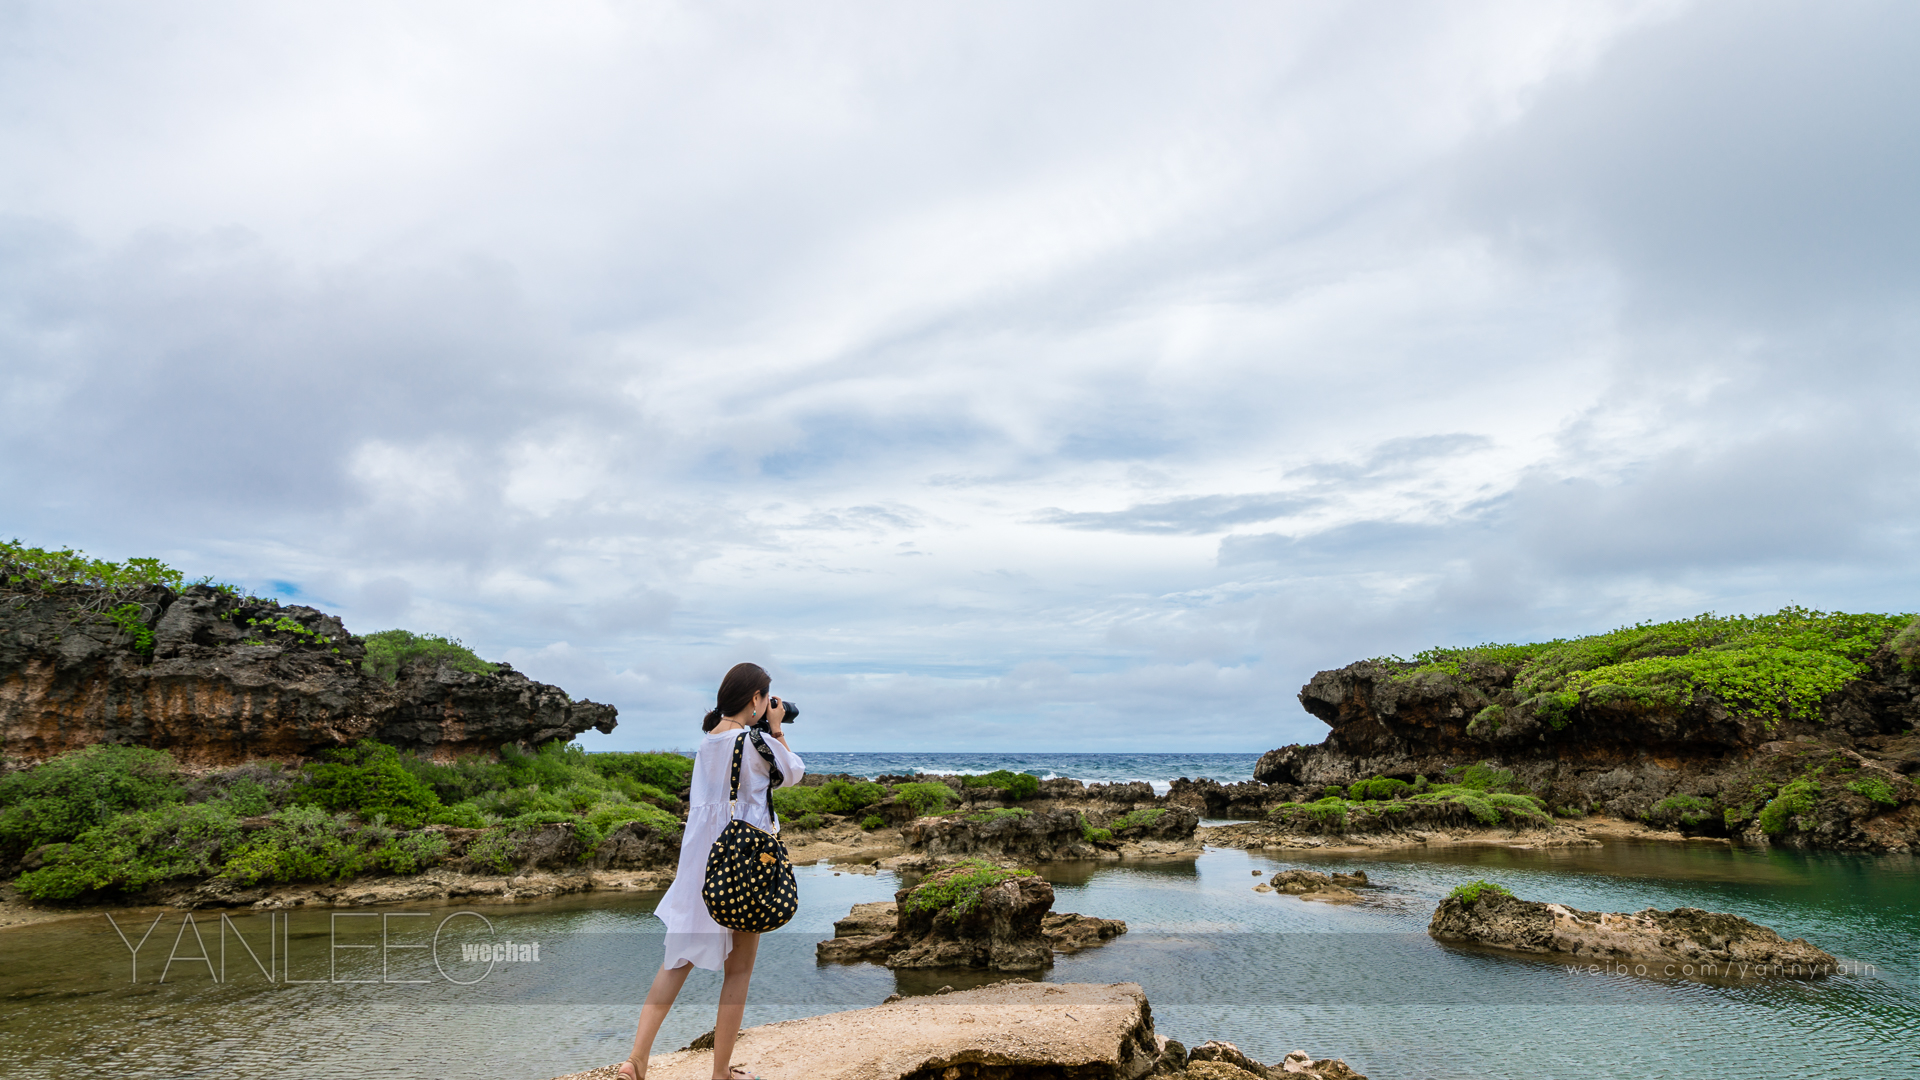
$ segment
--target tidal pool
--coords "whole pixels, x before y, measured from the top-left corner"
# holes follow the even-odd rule
[[[1374,1078],[1920,1076],[1920,860],[1732,850],[1703,843],[1525,851],[1474,847],[1369,858],[1260,855],[1215,848],[1192,864],[1052,867],[1058,909],[1128,920],[1130,932],[1105,947],[1058,959],[1047,981],[1138,982],[1146,988],[1160,1033],[1190,1044],[1220,1037],[1269,1062],[1296,1048],[1343,1059]],[[196,913],[192,928],[176,910],[116,913],[137,958],[103,915],[0,931],[0,1074],[10,1078],[69,1077],[84,1070],[119,1077],[261,1077],[284,1069],[334,1079],[437,1076],[538,1080],[624,1057],[635,1014],[661,952],[656,894],[598,894],[516,905],[415,905],[387,910],[385,919],[314,909],[279,918],[253,913]],[[1523,896],[1609,911],[1687,905],[1737,913],[1829,950],[1858,970],[1816,982],[1708,980],[1571,972],[1561,963],[1441,946],[1423,933],[1435,903],[1454,885],[1477,878],[1499,881]],[[875,1005],[890,993],[967,987],[999,976],[815,964],[812,948],[853,903],[891,898],[897,878],[801,867],[801,913],[763,943],[747,1024]],[[1363,904],[1341,907],[1252,892],[1256,876],[1287,865],[1366,871],[1379,886]],[[711,1027],[718,975],[695,973],[655,1047],[675,1049]]]

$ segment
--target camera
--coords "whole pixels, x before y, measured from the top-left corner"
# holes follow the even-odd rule
[[[785,711],[782,724],[794,722],[797,718],[799,711],[798,707],[790,700],[774,697],[769,704],[769,713],[773,704],[778,704],[784,706]],[[769,729],[771,721],[764,716],[757,726]]]

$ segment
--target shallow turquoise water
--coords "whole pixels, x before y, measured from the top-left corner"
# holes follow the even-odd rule
[[[1057,960],[1049,981],[1137,981],[1146,988],[1160,1032],[1192,1044],[1220,1037],[1269,1062],[1296,1048],[1343,1058],[1377,1080],[1420,1077],[1920,1077],[1920,869],[1915,860],[1733,851],[1718,846],[1623,845],[1547,852],[1470,849],[1388,859],[1279,859],[1215,849],[1193,864],[1052,869],[1060,909],[1127,919],[1131,932],[1105,947]],[[661,951],[653,895],[594,895],[514,906],[410,906],[430,918],[389,920],[390,944],[419,942],[451,912],[474,909],[492,922],[491,936],[471,916],[452,920],[442,932],[441,966],[461,987],[432,967],[429,952],[388,951],[388,978],[426,977],[425,984],[270,984],[236,944],[242,931],[265,961],[266,916],[237,914],[227,935],[226,983],[211,980],[219,959],[219,921],[199,920],[212,962],[173,963],[164,984],[155,982],[178,935],[180,956],[199,953],[178,912],[167,912],[140,955],[139,982],[130,984],[129,951],[101,917],[0,932],[0,1076],[59,1077],[96,1069],[124,1077],[257,1077],[286,1066],[339,1078],[443,1076],[537,1080],[623,1057],[635,1012]],[[1687,905],[1742,914],[1866,966],[1862,973],[1808,983],[1571,974],[1560,964],[1440,946],[1423,933],[1434,904],[1452,885],[1479,877],[1502,881],[1521,895],[1609,911]],[[802,913],[763,944],[748,1024],[875,1004],[895,990],[917,993],[993,979],[956,973],[894,973],[872,965],[816,965],[811,951],[854,902],[890,898],[898,880],[801,867]],[[336,978],[380,978],[380,951],[343,948],[378,941],[378,921],[297,912],[288,933],[294,979],[327,977],[328,923],[333,922]],[[1286,864],[1364,870],[1381,886],[1364,905],[1338,907],[1250,891],[1258,877]],[[696,972],[655,1048],[674,1049],[711,1026],[718,975]],[[459,959],[460,943],[540,943],[540,961],[487,965]],[[157,912],[119,920],[134,942]]]

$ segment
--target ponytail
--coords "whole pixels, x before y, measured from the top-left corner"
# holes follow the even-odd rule
[[[766,671],[756,664],[741,663],[728,670],[716,695],[716,707],[703,716],[702,727],[704,732],[711,732],[724,716],[737,715],[749,707],[756,693],[766,694],[770,689],[771,681]]]

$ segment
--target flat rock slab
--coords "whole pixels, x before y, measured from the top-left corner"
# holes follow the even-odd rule
[[[958,1065],[955,1075],[1006,1069],[1006,1075],[1070,1075],[1079,1080],[1134,1080],[1152,1070],[1160,1053],[1145,996],[1138,984],[1052,984],[1024,983],[912,998],[871,1008],[782,1022],[747,1029],[737,1042],[732,1061],[769,1080],[936,1080]],[[648,1080],[710,1080],[713,1074],[711,1050],[654,1055],[649,1061]],[[617,1080],[616,1063],[558,1080]]]
[[[1771,929],[1734,915],[1684,907],[1665,911],[1650,908],[1636,913],[1591,912],[1483,890],[1472,904],[1454,896],[1441,901],[1430,923],[1429,933],[1435,940],[1468,943],[1526,953],[1562,955],[1593,960],[1667,962],[1686,966],[1686,974],[1729,975],[1736,973],[1789,978],[1820,978],[1840,971],[1839,959],[1799,938],[1788,940]]]

